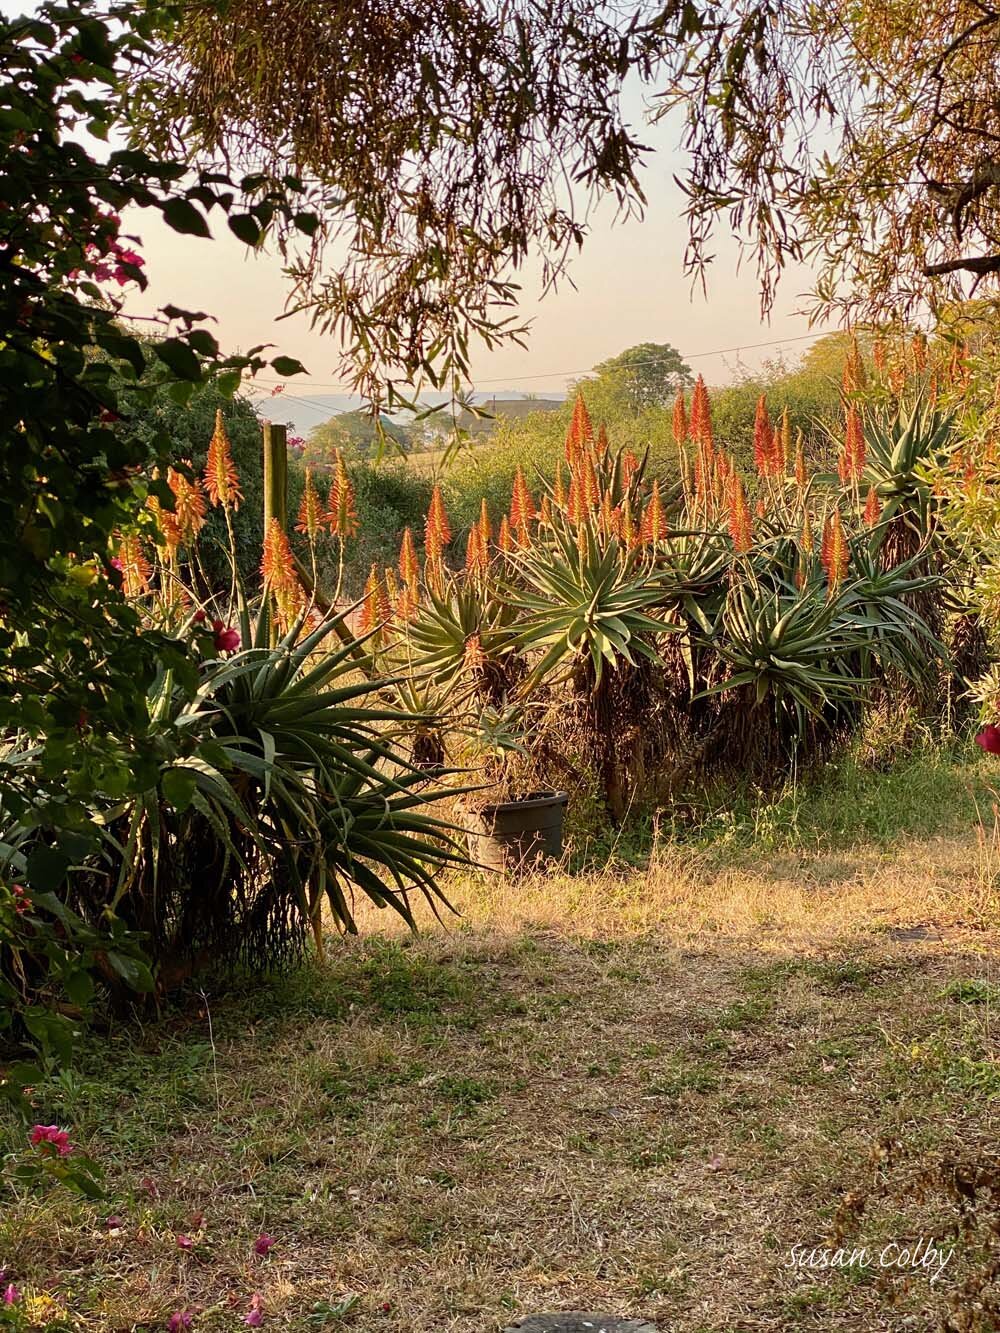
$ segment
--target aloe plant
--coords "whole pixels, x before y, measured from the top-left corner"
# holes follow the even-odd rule
[[[410,760],[402,739],[430,720],[392,702],[392,681],[358,674],[353,641],[341,643],[342,617],[329,616],[305,635],[300,620],[272,647],[272,622],[266,606],[253,619],[245,605],[241,615],[242,649],[228,658],[204,662],[198,693],[190,700],[164,673],[156,683],[152,711],[157,729],[180,744],[181,754],[165,764],[157,784],[134,801],[103,811],[106,865],[117,871],[112,907],[127,922],[150,933],[161,961],[227,948],[236,956],[259,963],[298,945],[309,928],[321,946],[321,913],[326,905],[337,928],[356,931],[352,900],[356,891],[414,924],[411,895],[421,895],[435,912],[448,903],[436,877],[445,867],[468,863],[451,823],[428,809],[442,796],[440,768],[432,776]]]

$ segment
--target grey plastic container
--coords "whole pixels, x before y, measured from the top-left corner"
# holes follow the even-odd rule
[[[533,869],[547,859],[558,859],[562,856],[564,815],[569,795],[564,791],[532,792],[523,799],[488,805],[469,815],[467,822],[469,830],[468,841],[470,854],[475,861],[496,871],[519,872]]]

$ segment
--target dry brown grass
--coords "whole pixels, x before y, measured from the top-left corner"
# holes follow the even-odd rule
[[[1000,976],[974,840],[963,836],[883,851],[782,858],[712,869],[707,859],[660,852],[648,871],[576,877],[558,873],[513,883],[470,879],[451,886],[462,917],[410,941],[377,912],[363,913],[363,939],[332,943],[326,966],[212,1003],[216,1051],[200,1003],[141,1033],[90,1047],[74,1085],[47,1093],[46,1112],[70,1121],[109,1170],[110,1199],[99,1212],[60,1193],[17,1197],[0,1219],[0,1260],[27,1289],[53,1293],[86,1331],[161,1327],[173,1309],[195,1311],[195,1331],[239,1328],[251,1291],[262,1293],[267,1328],[481,1333],[532,1310],[587,1307],[647,1315],[675,1333],[764,1329],[881,1330],[932,1327],[953,1289],[917,1278],[895,1307],[871,1274],[801,1276],[786,1266],[792,1244],[821,1242],[841,1194],[871,1181],[870,1152],[881,1139],[898,1138],[928,1159],[951,1151],[974,1157],[994,1147],[1000,1079],[993,1014]],[[903,1198],[870,1217],[865,1241],[918,1232],[934,1208]],[[268,1261],[251,1258],[253,1236],[265,1229],[278,1238]],[[112,1210],[126,1219],[122,1232],[110,1235],[100,1220]],[[178,1250],[176,1232],[196,1233],[195,1250]]]

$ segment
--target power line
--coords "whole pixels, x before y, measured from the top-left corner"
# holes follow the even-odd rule
[[[826,335],[820,332],[806,334],[694,353],[681,354],[681,359],[687,361],[798,342],[815,340]],[[588,373],[593,367],[569,370],[506,376],[478,380],[477,385],[495,384],[574,376]],[[322,389],[351,389],[351,384],[340,382],[312,382],[307,385],[301,383],[296,386]],[[631,362],[632,366],[657,365],[669,358],[657,357],[643,361]],[[277,384],[287,382],[279,379],[255,378],[253,384]]]

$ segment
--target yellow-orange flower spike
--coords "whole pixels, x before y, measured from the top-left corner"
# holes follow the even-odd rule
[[[842,387],[844,395],[849,397],[863,389],[866,383],[866,376],[864,366],[856,336],[852,336],[845,360],[842,377]]]
[[[674,442],[680,449],[688,439],[688,425],[686,411],[685,397],[683,389],[678,388],[673,405],[672,430]]]
[[[500,550],[505,553],[511,552],[514,547],[514,543],[509,521],[506,515],[502,515],[499,532],[498,543]]]
[[[357,533],[359,526],[355,505],[354,490],[341,452],[337,449],[334,474],[329,494],[326,518],[331,533],[344,541]]]
[[[689,430],[692,440],[705,447],[707,453],[711,455],[714,449],[709,396],[703,377],[699,375],[696,382],[692,397]]]
[[[874,366],[879,375],[883,375],[887,369],[888,359],[886,345],[882,337],[877,337],[872,348],[872,357]]]
[[[365,634],[381,628],[391,619],[392,611],[385,585],[379,573],[377,565],[372,563],[366,584],[359,619],[359,633]]]
[[[583,395],[582,390],[578,390],[574,405],[570,428],[574,452],[578,454],[583,450],[589,448],[594,443],[594,434],[591,419]]]
[[[806,466],[803,435],[801,429],[797,433],[795,452],[794,472],[796,484],[800,492],[805,491],[809,480]]]
[[[841,481],[845,484],[855,481],[863,472],[866,460],[866,452],[860,414],[853,404],[848,408],[844,445],[838,461],[838,471]]]
[[[515,473],[510,514],[510,522],[513,529],[519,532],[527,532],[530,523],[536,516],[537,511],[520,464]]]
[[[595,452],[598,457],[602,458],[607,454],[609,447],[609,441],[605,424],[601,422],[598,429],[595,445]]]
[[[561,462],[557,461],[553,489],[553,502],[560,509],[565,508],[566,502],[566,495]]]
[[[482,670],[486,663],[486,655],[483,649],[481,638],[478,633],[474,633],[466,639],[463,657],[463,669],[471,674]]]
[[[734,471],[729,478],[726,501],[727,515],[727,524],[734,548],[739,553],[748,553],[752,547],[753,539],[751,516],[743,483],[741,477]]]
[[[412,528],[408,527],[404,530],[402,539],[398,563],[399,573],[405,585],[411,586],[415,585],[419,574],[419,566]]]
[[[639,460],[633,451],[627,449],[622,453],[620,466],[622,487],[627,490],[630,485],[633,478],[639,467]]]
[[[631,547],[636,544],[636,535],[634,518],[631,504],[627,496],[621,506],[621,532],[620,539],[626,546]]]
[[[766,477],[774,473],[774,433],[766,402],[766,395],[761,393],[756,403],[753,433],[753,452],[755,464],[759,476]]]
[[[489,564],[488,550],[483,544],[479,528],[476,523],[469,531],[466,550],[465,570],[473,574],[481,574],[486,572]]]
[[[587,512],[585,488],[585,481],[577,470],[571,477],[566,509],[566,513],[572,523],[577,524],[582,522]]]
[[[156,496],[150,495],[147,500],[146,505],[155,516],[162,541],[158,540],[157,544],[160,549],[166,551],[168,559],[172,559],[176,554],[182,540],[180,528],[175,512],[164,509]]]
[[[418,599],[415,587],[405,582],[396,601],[396,614],[399,621],[410,622],[415,618],[418,606]]]
[[[804,554],[808,555],[812,555],[814,548],[814,537],[811,518],[807,509],[803,516],[803,523],[800,541],[800,545]]]
[[[881,517],[882,508],[880,499],[873,485],[868,491],[863,516],[865,524],[870,528],[877,525]]]
[[[824,528],[824,535],[822,547],[822,561],[831,590],[835,589],[847,577],[849,553],[847,542],[843,527],[839,508],[834,510],[832,518],[828,518]]]
[[[435,484],[433,489],[425,526],[425,549],[429,558],[436,561],[445,547],[451,542],[452,534],[442,495],[440,484]]]
[[[205,498],[199,480],[191,481],[182,473],[170,468],[168,472],[168,484],[175,497],[174,515],[182,542],[189,543],[194,541],[205,522],[206,510]]]
[[[640,540],[643,545],[650,545],[659,542],[666,534],[666,524],[660,495],[659,480],[654,478],[651,494],[644,510],[640,530]]]
[[[790,460],[792,456],[792,442],[789,412],[787,406],[782,411],[779,430],[776,434],[775,448],[776,456],[776,474],[781,476],[785,475]]]
[[[232,454],[231,444],[224,423],[222,410],[217,408],[214,431],[209,446],[204,476],[209,498],[213,506],[222,505],[227,507],[231,504],[235,511],[243,498],[239,482],[239,477]]]
[[[552,526],[552,506],[548,495],[543,495],[540,505],[538,518],[540,524]]]
[[[488,551],[489,545],[493,538],[493,530],[485,497],[481,498],[480,514],[478,524],[480,538],[484,551]]]
[[[277,518],[272,517],[269,521],[264,537],[262,552],[261,573],[265,581],[274,592],[287,590],[297,583],[293,554],[286,534]]]
[[[909,350],[915,372],[919,374],[924,372],[927,367],[927,339],[922,333],[916,332],[911,340]]]
[[[322,503],[313,483],[311,470],[307,468],[305,474],[305,480],[303,492],[299,507],[295,530],[308,538],[310,543],[315,543],[324,519]]]
[[[139,596],[148,590],[152,576],[152,566],[144,554],[141,542],[137,534],[132,533],[122,536],[118,549],[118,558],[121,568],[124,594],[131,598]]]

